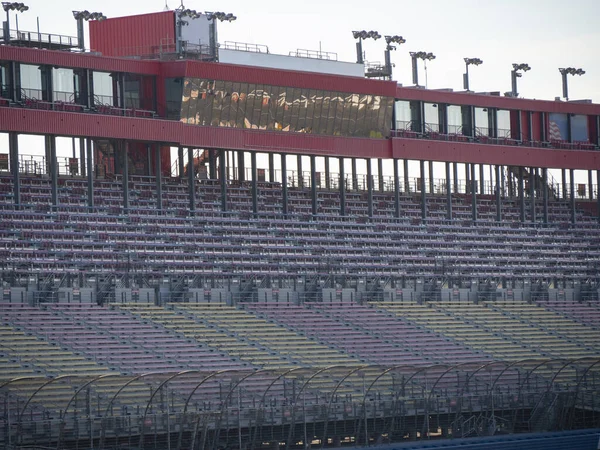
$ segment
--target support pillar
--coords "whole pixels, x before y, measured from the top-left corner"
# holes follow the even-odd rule
[[[258,189],[257,170],[256,151],[251,151],[251,166],[252,178],[251,182],[252,188],[252,204],[253,214],[257,215],[258,211]]]
[[[404,159],[403,162],[404,183],[405,185],[405,193],[410,193],[410,186],[409,173],[408,160]]]
[[[484,166],[483,164],[479,164],[479,189],[478,193],[481,195],[485,195],[485,187],[484,170]]]
[[[219,160],[219,176],[220,186],[221,208],[222,212],[227,212],[227,165],[226,163],[227,153],[226,149],[221,149],[218,154]],[[213,159],[216,159],[214,154],[215,150],[209,150],[213,155]]]
[[[425,161],[420,159],[420,170],[421,184],[420,188],[421,192],[421,217],[423,221],[426,221],[427,215],[426,203],[425,174]]]
[[[495,181],[496,187],[495,185],[496,207],[496,221],[501,223],[502,217],[502,203],[501,205],[502,197],[502,192],[503,192],[501,184],[501,175],[502,171],[500,166],[496,165],[495,168]]]
[[[50,135],[46,137],[46,154],[48,159],[47,164],[48,169],[51,182],[51,204],[55,209],[58,205],[58,170],[56,156],[56,136]]]
[[[92,142],[91,138],[86,138],[86,154],[87,164],[87,204],[90,209],[94,208],[94,192],[93,175],[92,152]]]
[[[563,199],[567,199],[568,198],[567,193],[567,188],[566,173],[566,169],[562,168],[564,169],[561,169],[561,176],[562,190],[562,194],[561,198]]]
[[[298,187],[303,189],[304,185],[303,175],[302,160],[302,155],[297,155],[297,169],[298,175],[297,173],[298,179]]]
[[[268,156],[269,174],[269,183],[274,183],[275,181],[275,177],[274,158],[274,154],[269,152]]]
[[[471,185],[471,177],[470,168],[471,164],[467,163],[465,165],[465,193],[468,194],[471,190],[472,186]]]
[[[472,213],[472,218],[473,222],[477,222],[477,181],[475,175],[476,170],[475,168],[475,164],[471,163],[470,165],[471,173],[471,191]]]
[[[458,164],[457,162],[453,162],[453,183],[454,187],[453,191],[456,195],[459,191],[459,187],[458,170]]]
[[[543,199],[543,222],[546,226],[549,222],[548,211],[548,174],[548,169],[543,167],[542,172],[542,179],[543,187],[542,185]]]
[[[434,193],[434,176],[433,165],[433,161],[428,161],[429,173],[429,181],[428,179],[429,187],[429,193],[433,195]]]
[[[589,200],[593,200],[594,199],[593,190],[593,176],[591,168],[589,171],[588,169],[588,196]]]
[[[398,166],[399,160],[396,158],[393,159],[394,179],[394,194],[395,216],[396,218],[400,218],[400,189],[399,168]]]
[[[367,197],[368,217],[371,218],[373,217],[373,185],[372,164],[372,160],[369,158],[366,159],[367,177]]]
[[[13,188],[13,196],[14,202],[16,209],[19,209],[21,203],[20,196],[20,183],[19,160],[18,138],[18,134],[15,132],[9,132],[9,143],[10,165],[10,169],[12,174]]]
[[[195,178],[193,168],[194,159],[193,154],[193,149],[190,147],[188,147],[188,169],[187,173],[188,179],[188,185],[189,205],[190,215],[194,215],[195,211]]]
[[[530,209],[531,220],[534,224],[536,221],[535,198],[536,193],[535,184],[536,180],[535,173],[535,168],[531,167],[530,168],[529,186],[530,188],[530,202],[531,200]]]
[[[450,222],[452,219],[452,203],[451,180],[451,173],[450,162],[445,162],[446,182],[446,195],[447,213],[446,217]]]
[[[157,144],[153,144],[154,148],[155,169],[156,185],[156,192],[157,210],[161,213],[163,208],[162,201],[162,185],[161,148],[160,144],[156,143]]]
[[[311,193],[312,211],[312,215],[315,216],[317,215],[317,200],[316,165],[316,155],[310,155],[310,159],[311,181]]]
[[[182,179],[184,178],[185,170],[184,154],[184,150],[182,146],[178,146],[178,166],[179,178]]]
[[[339,156],[339,175],[340,179],[339,180],[340,202],[340,216],[346,216],[346,194],[345,177],[344,158]]]
[[[331,185],[330,166],[330,160],[328,156],[324,157],[324,161],[325,181],[325,187],[327,190],[331,189]]]
[[[218,177],[217,163],[217,159],[221,157],[217,150],[211,149],[208,150],[209,173],[209,178],[215,181]]]
[[[357,173],[356,158],[351,158],[351,162],[352,180],[352,188],[354,191],[358,191],[358,180]]]
[[[282,194],[282,211],[284,215],[288,215],[288,188],[287,165],[287,155],[283,153],[280,155],[281,163],[281,172]]]
[[[570,180],[570,203],[571,223],[575,224],[576,222],[576,213],[575,190],[574,173],[574,169],[570,169],[569,176]]]
[[[525,223],[525,213],[524,190],[524,172],[523,167],[519,166],[518,171],[518,192],[520,208],[520,221]]]
[[[86,169],[85,150],[85,138],[81,137],[79,139],[79,148],[80,170],[80,175],[81,177],[85,177],[86,173]]]
[[[384,192],[384,187],[383,166],[383,160],[382,158],[378,158],[378,170],[379,192]]]
[[[600,222],[600,170],[596,170],[596,175],[597,193],[597,203],[598,219],[599,224]]]
[[[245,155],[244,151],[240,150],[237,152],[238,168],[238,181],[243,183],[246,179],[245,174]]]
[[[128,213],[130,207],[129,198],[129,169],[128,146],[128,142],[119,140],[118,145],[120,148],[120,154],[122,162],[122,177],[123,199],[123,208],[125,213]]]

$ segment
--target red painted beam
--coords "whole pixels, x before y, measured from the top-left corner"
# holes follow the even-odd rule
[[[418,139],[394,138],[392,142],[392,152],[394,158],[419,160],[446,161],[464,163],[476,163],[498,165],[511,165],[529,167],[574,169],[593,170],[600,169],[600,151],[566,150],[539,148],[520,146],[504,146],[485,144],[441,141]]]

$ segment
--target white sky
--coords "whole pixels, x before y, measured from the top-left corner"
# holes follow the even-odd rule
[[[600,103],[600,0],[435,0],[405,1],[375,0],[317,1],[231,0],[227,2],[184,0],[185,7],[202,11],[222,11],[234,13],[239,18],[236,22],[219,24],[219,39],[268,45],[271,52],[285,54],[298,48],[317,50],[320,42],[324,51],[336,52],[340,60],[355,61],[355,43],[351,30],[377,30],[382,35],[402,35],[408,41],[392,54],[392,61],[396,64],[394,78],[405,85],[411,85],[410,60],[408,51],[432,51],[438,58],[428,64],[428,87],[462,89],[463,57],[480,57],[484,65],[470,69],[471,90],[509,92],[511,63],[527,62],[533,68],[519,80],[519,93],[526,98],[551,99],[561,95],[561,79],[557,68],[570,66],[587,70],[583,77],[569,76],[570,99],[588,98]],[[26,0],[30,10],[19,15],[19,29],[36,30],[36,18],[39,17],[41,31],[59,34],[76,35],[76,26],[71,11],[85,9],[102,12],[109,17],[160,11],[166,6],[163,0]],[[385,43],[381,40],[365,42],[366,60],[382,62]],[[181,0],[166,0],[170,8],[176,8]],[[421,65],[420,80],[424,85],[424,73]],[[10,21],[14,28],[14,12]]]

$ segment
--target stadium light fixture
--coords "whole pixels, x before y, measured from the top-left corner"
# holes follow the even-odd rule
[[[218,20],[222,22],[226,21],[230,22],[234,21],[238,18],[237,17],[231,13],[219,12],[205,12],[206,16],[209,21]]]
[[[511,78],[512,90],[510,95],[513,97],[518,97],[517,83],[517,79],[523,75],[519,71],[525,72],[531,70],[531,67],[526,63],[512,63],[513,69],[511,72]]]
[[[424,62],[425,71],[426,79],[426,87],[427,85],[427,61],[430,61],[436,59],[436,57],[433,53],[429,52],[421,51],[416,52],[409,52],[412,60],[412,72],[413,84],[418,85],[418,62],[417,64],[418,59],[422,59]]]
[[[393,66],[391,62],[391,51],[396,49],[396,45],[391,45],[394,44],[400,45],[405,43],[406,41],[401,35],[395,35],[391,36],[387,35],[384,37],[386,42],[385,59],[385,74],[390,80],[392,77],[392,68]]]
[[[89,12],[87,9],[82,11],[72,11],[74,19],[77,21],[77,30],[78,46],[81,51],[85,50],[84,36],[83,21],[89,21],[94,20],[100,22],[105,20],[108,18],[101,12]]]
[[[567,75],[578,75],[580,76],[586,73],[584,70],[580,68],[566,67],[568,68],[559,68],[559,72],[560,72],[562,77],[562,81],[563,97],[568,101],[568,90]]]
[[[237,20],[237,16],[231,13],[219,12],[210,12],[206,11],[205,14],[209,22],[209,47],[211,58],[214,62],[218,60],[217,49],[217,42],[216,21],[225,22],[232,22]]]
[[[10,24],[9,26],[10,21],[9,12],[12,11],[19,12],[23,13],[29,9],[29,7],[23,3],[19,2],[2,2],[2,6],[6,14],[6,20],[4,24],[3,35],[4,41],[8,46],[10,39]]]
[[[466,71],[464,75],[463,74],[463,79],[464,89],[469,92],[469,65],[473,65],[477,66],[483,63],[483,61],[479,58],[464,58],[464,59],[466,66]]]
[[[357,56],[357,64],[364,64],[364,56],[362,48],[362,41],[366,39],[371,39],[376,40],[382,37],[377,31],[372,30],[370,31],[363,30],[361,31],[352,31],[353,38],[359,40],[356,44]]]

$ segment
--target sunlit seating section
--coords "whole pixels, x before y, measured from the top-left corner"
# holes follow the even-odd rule
[[[577,322],[585,324],[595,328],[600,328],[600,304],[588,302],[567,301],[561,300],[563,301],[539,301],[538,305],[555,312],[559,313],[564,316],[569,317]]]
[[[361,363],[359,359],[351,357],[341,352],[292,331],[285,327],[260,318],[248,312],[230,306],[219,304],[179,304],[174,307],[192,314],[196,317],[250,342],[255,343],[282,357],[286,357],[300,365],[305,366],[319,367],[333,365],[354,365]]]

